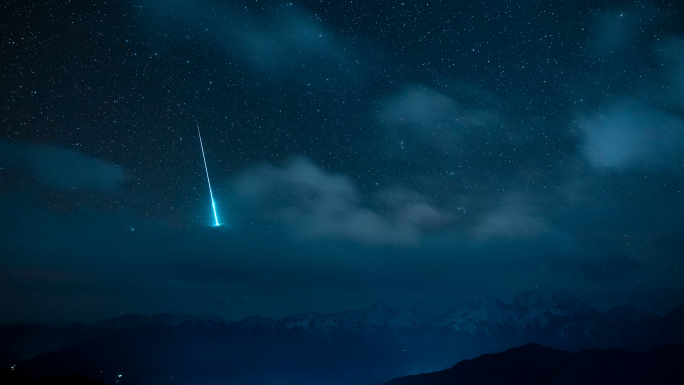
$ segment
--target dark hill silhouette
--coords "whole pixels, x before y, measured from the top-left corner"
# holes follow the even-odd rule
[[[404,377],[389,381],[385,385],[511,385],[558,385],[562,384],[593,385],[640,385],[644,384],[657,385],[684,384],[684,344],[666,346],[647,353],[612,350],[589,350],[576,353],[565,352],[535,344],[528,344],[501,353],[484,355],[474,359],[462,361],[450,369],[432,373]]]
[[[109,385],[83,376],[75,375],[68,376],[37,379],[10,369],[8,368],[0,368],[0,383],[4,385]]]

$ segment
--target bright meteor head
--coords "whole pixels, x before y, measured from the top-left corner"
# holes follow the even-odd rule
[[[220,224],[217,217],[216,206],[214,201],[213,194],[211,187],[209,175],[207,166],[206,161],[206,159],[203,147],[200,130],[198,122],[196,122],[197,124],[198,134],[200,142],[202,153],[208,184],[209,189],[213,213],[216,227],[220,226]]]
[[[211,187],[210,190],[210,195],[212,195],[212,208],[214,216],[215,222],[215,226],[220,226],[220,224],[218,221],[216,210],[216,206],[214,201],[213,200],[213,194],[211,194]]]

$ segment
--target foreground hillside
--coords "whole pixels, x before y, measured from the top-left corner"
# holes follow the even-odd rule
[[[684,383],[684,344],[670,345],[646,353],[611,350],[590,350],[577,353],[566,352],[544,347],[536,344],[529,344],[497,354],[489,354],[470,360],[463,361],[449,369],[433,373],[403,377],[388,382],[384,385],[445,385],[449,384],[468,385],[472,384],[485,385],[551,385],[555,384],[598,385],[614,384],[627,385],[678,385]]]
[[[82,376],[75,375],[60,377],[45,378],[37,379],[24,374],[22,374],[8,368],[0,368],[0,383],[4,385],[108,385]]]

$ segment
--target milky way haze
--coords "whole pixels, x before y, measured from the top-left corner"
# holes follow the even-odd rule
[[[145,0],[108,2],[16,1],[0,6],[0,301],[0,322],[27,320],[89,320],[123,313],[206,312],[233,319],[258,314],[277,317],[303,312],[364,308],[378,301],[400,308],[451,308],[473,299],[492,296],[505,301],[532,288],[563,289],[597,306],[634,299],[664,313],[684,298],[684,13],[675,1],[449,1],[419,2]],[[202,126],[218,216],[225,225],[215,229],[197,142],[196,121]]]

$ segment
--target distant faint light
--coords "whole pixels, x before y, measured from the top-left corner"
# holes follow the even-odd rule
[[[13,370],[14,372],[16,365],[12,365],[11,368],[12,372]]]
[[[135,231],[135,228],[133,227],[131,227],[130,231]]]
[[[117,377],[120,378],[122,377],[122,374],[118,374]]]

